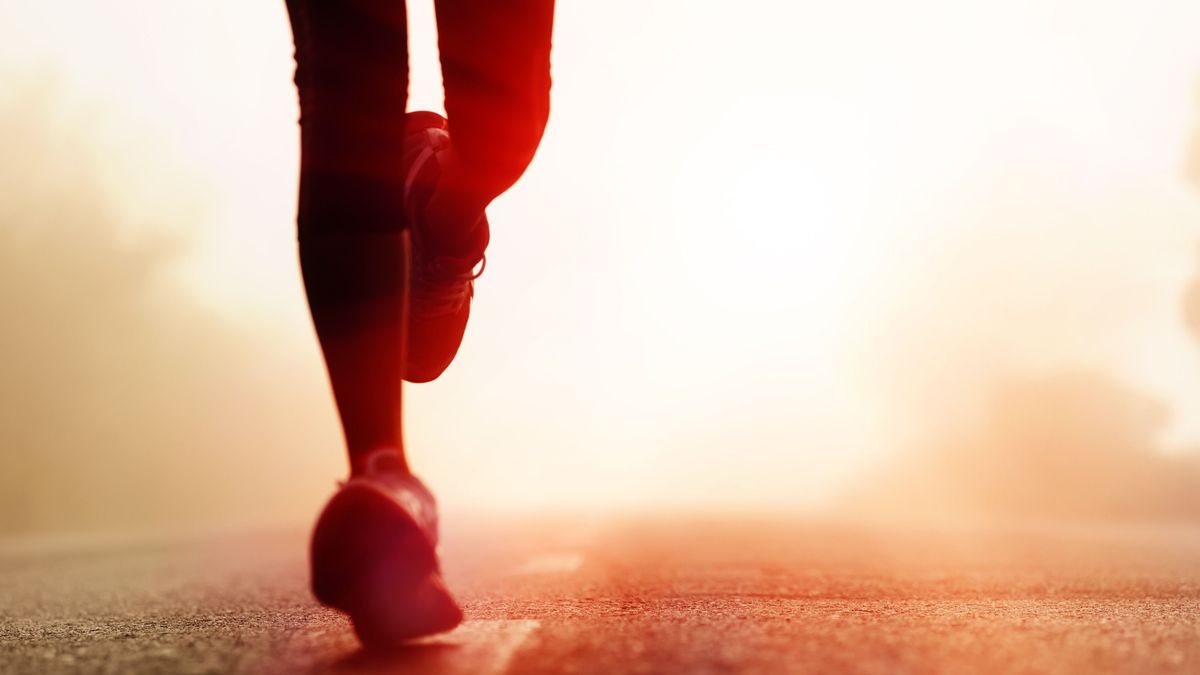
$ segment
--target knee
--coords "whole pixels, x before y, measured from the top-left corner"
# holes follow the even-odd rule
[[[539,110],[531,114],[507,115],[510,119],[492,121],[501,122],[485,133],[466,133],[462,139],[457,135],[459,130],[452,128],[451,132],[461,169],[480,192],[492,198],[507,190],[522,176],[532,161],[543,137],[548,115]]]

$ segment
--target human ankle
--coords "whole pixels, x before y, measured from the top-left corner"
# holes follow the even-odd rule
[[[351,475],[355,476],[370,473],[385,472],[403,476],[411,476],[412,473],[403,451],[391,445],[374,445],[370,449],[350,450]]]

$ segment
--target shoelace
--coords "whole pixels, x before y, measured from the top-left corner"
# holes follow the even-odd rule
[[[476,266],[465,270],[452,264],[459,261],[449,258],[436,258],[428,261],[417,270],[419,274],[414,275],[411,297],[414,305],[418,306],[421,314],[427,316],[442,316],[459,312],[465,304],[473,297],[474,281],[480,277],[486,268],[487,259],[485,254]]]

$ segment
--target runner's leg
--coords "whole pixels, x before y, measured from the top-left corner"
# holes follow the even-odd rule
[[[549,115],[550,55],[554,0],[435,0],[447,115],[454,153],[427,210],[428,230],[434,246],[459,257],[472,258],[482,254],[488,236],[485,228],[479,227],[483,211],[494,198],[512,186],[528,166],[541,139]]]
[[[401,157],[407,84],[407,36],[404,0],[287,0],[296,45],[297,75],[301,114],[301,166],[298,226],[301,270],[314,325],[325,359],[353,467],[365,453],[384,446],[403,451],[400,425],[405,256],[400,229],[403,224]]]

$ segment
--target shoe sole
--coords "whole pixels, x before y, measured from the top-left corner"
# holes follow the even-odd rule
[[[312,590],[318,601],[348,614],[365,646],[385,646],[451,629],[462,621],[462,613],[441,580],[435,548],[411,514],[387,495],[366,483],[351,483],[342,488],[331,500],[317,521],[311,544]]]
[[[432,317],[415,316],[410,312],[408,331],[407,357],[404,381],[419,384],[435,380],[451,365],[461,346],[470,314],[470,300],[456,314]],[[435,345],[436,348],[420,349],[424,345]],[[446,349],[446,343],[452,343],[452,349]]]

